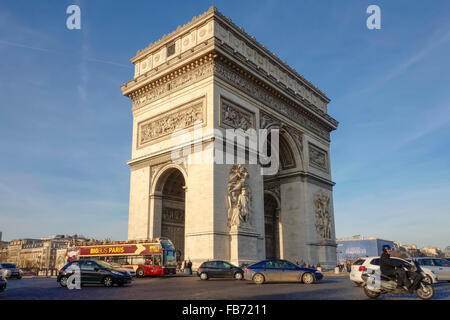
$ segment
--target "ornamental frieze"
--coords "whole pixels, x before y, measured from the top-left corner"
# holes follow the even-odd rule
[[[328,159],[327,154],[326,152],[311,144],[310,143],[308,147],[309,151],[309,162],[311,166],[321,169],[327,172],[328,172]]]
[[[164,222],[180,223],[184,223],[185,214],[183,209],[179,209],[167,207],[163,207],[162,214],[162,218]]]
[[[205,120],[203,100],[191,104],[186,107],[177,108],[176,110],[170,113],[166,113],[161,116],[144,121],[138,125],[138,146],[140,146],[158,138],[169,135],[180,129],[185,129],[194,126],[194,123],[202,124]]]

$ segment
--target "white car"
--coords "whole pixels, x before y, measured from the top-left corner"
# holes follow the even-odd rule
[[[362,273],[368,270],[369,268],[373,270],[378,270],[380,267],[380,257],[366,257],[362,258],[359,258],[352,266],[350,274],[350,280],[357,285],[361,285],[364,281],[361,277]],[[422,266],[421,267],[427,278],[430,283],[436,283],[437,279],[436,274],[431,270],[426,267]],[[400,258],[395,257],[391,257],[391,259],[395,259],[410,262]]]
[[[425,268],[429,269],[435,273],[437,280],[449,281],[450,283],[450,263],[447,259],[439,258],[421,257],[419,258],[413,258],[414,260],[418,262],[422,269],[426,269]]]

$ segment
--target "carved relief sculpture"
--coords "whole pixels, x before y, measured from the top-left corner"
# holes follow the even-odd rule
[[[328,166],[327,153],[314,146],[311,144],[309,144],[309,160],[311,165],[328,172]]]
[[[233,165],[230,171],[227,188],[228,192],[227,200],[228,212],[228,226],[231,227],[235,226],[240,227],[242,226],[251,227],[251,217],[250,194],[250,188],[247,182],[248,180],[248,171],[241,165]]]
[[[250,128],[254,128],[253,114],[245,111],[241,108],[223,99],[221,101],[221,123],[225,125],[236,129],[240,128],[245,131]]]
[[[199,102],[172,113],[156,119],[152,119],[139,125],[139,146],[150,141],[166,135],[172,134],[175,130],[187,128],[193,126],[196,121],[200,123],[204,122],[203,115],[203,102]]]
[[[324,239],[331,239],[332,219],[330,215],[329,210],[330,197],[324,194],[319,193],[314,196],[315,214],[315,224],[317,232],[320,237]]]

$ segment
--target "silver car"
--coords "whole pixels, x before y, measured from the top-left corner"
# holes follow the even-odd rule
[[[9,263],[0,263],[0,271],[2,271],[5,277],[8,278],[13,278],[21,279],[23,274],[22,270],[18,268],[15,264]]]
[[[450,282],[450,263],[447,259],[441,258],[421,257],[419,258],[414,258],[419,264],[422,268],[422,266],[427,268],[434,272],[436,276],[437,280],[441,280],[448,281]]]

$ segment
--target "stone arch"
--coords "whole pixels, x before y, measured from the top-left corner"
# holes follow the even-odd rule
[[[303,159],[301,147],[298,144],[302,142],[297,142],[294,138],[285,127],[281,127],[275,124],[267,126],[268,133],[269,132],[268,136],[270,140],[270,131],[273,129],[279,129],[279,143],[280,151],[279,149],[280,166],[280,170],[289,170],[293,169],[302,170],[304,169],[303,164]],[[268,150],[270,150],[270,146],[268,144]]]
[[[280,227],[280,201],[278,196],[273,192],[266,190],[264,193],[264,214],[265,236],[265,250],[267,259],[275,259],[280,258],[280,244],[281,246],[280,237],[281,232]]]
[[[175,164],[169,164],[160,169],[156,174],[154,180],[152,194],[152,205],[151,210],[153,214],[154,237],[164,237],[170,239],[173,243],[177,251],[178,259],[183,259],[185,250],[186,193],[185,195],[187,178],[183,168]]]

